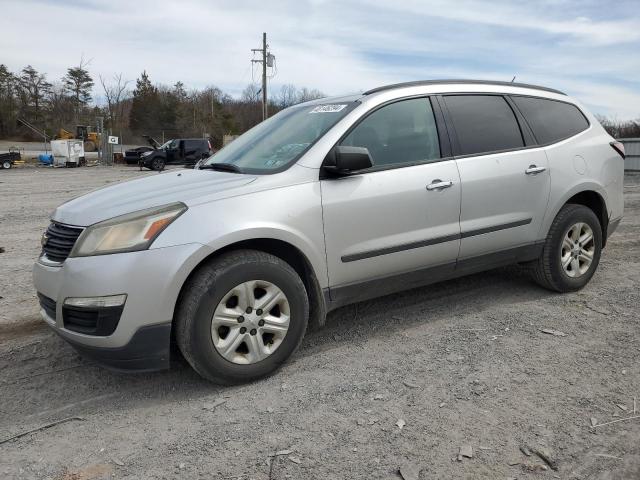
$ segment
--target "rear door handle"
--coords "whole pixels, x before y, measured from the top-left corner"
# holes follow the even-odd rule
[[[451,181],[441,181],[440,179],[436,179],[432,181],[432,183],[426,186],[426,189],[430,191],[436,190],[440,190],[451,187],[454,183]]]
[[[525,174],[530,175],[534,175],[545,171],[547,167],[538,167],[535,165],[530,165],[528,169],[525,170]]]

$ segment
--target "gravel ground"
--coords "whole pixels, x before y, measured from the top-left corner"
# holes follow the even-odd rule
[[[149,174],[125,167],[60,170],[23,168],[0,173],[0,246],[7,250],[0,255],[0,423],[0,478],[85,480],[102,478],[305,479],[399,478],[399,466],[408,478],[433,479],[640,479],[640,417],[640,337],[637,332],[640,325],[640,176],[625,177],[626,210],[623,222],[605,250],[598,272],[584,291],[560,296],[539,288],[511,269],[496,270],[343,308],[330,314],[326,328],[307,335],[299,352],[279,373],[262,381],[238,387],[218,387],[202,381],[183,361],[177,360],[170,371],[132,376],[109,372],[84,360],[38,321],[35,297],[30,282],[30,268],[50,211],[62,201],[105,184]],[[64,419],[71,420],[9,441],[5,439]],[[527,456],[521,450],[546,452],[556,470],[550,469],[535,453]],[[457,458],[461,448],[471,447],[472,457]],[[564,332],[565,337],[542,333],[542,328]],[[637,411],[634,415],[634,397],[638,397]]]

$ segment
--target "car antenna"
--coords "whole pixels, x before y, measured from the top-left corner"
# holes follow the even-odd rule
[[[515,82],[516,76],[514,75],[511,81],[511,83],[514,83]]]

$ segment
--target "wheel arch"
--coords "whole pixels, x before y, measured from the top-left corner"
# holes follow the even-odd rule
[[[306,288],[309,302],[309,327],[318,328],[324,325],[327,311],[327,307],[321,286],[311,262],[300,249],[285,240],[263,237],[235,241],[217,249],[200,260],[182,282],[174,307],[174,316],[185,292],[185,287],[193,276],[202,268],[217,257],[227,252],[236,250],[247,249],[257,250],[274,255],[287,263],[297,272]]]
[[[602,233],[602,247],[605,247],[607,239],[607,233],[609,222],[609,216],[606,199],[603,192],[599,191],[600,189],[596,187],[587,187],[582,189],[568,193],[561,203],[560,201],[556,209],[550,217],[550,221],[547,230],[550,228],[550,224],[564,205],[571,204],[577,204],[582,205],[592,210],[598,218],[600,222]]]

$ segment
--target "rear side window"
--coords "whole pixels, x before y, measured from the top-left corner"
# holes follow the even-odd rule
[[[504,97],[493,95],[452,95],[445,97],[446,104],[456,131],[460,148],[459,155],[469,155],[493,152],[523,147],[524,143],[522,134],[514,113]]]
[[[341,145],[367,147],[375,167],[408,164],[430,161],[434,161],[440,158],[440,150],[436,123],[429,98],[415,98],[406,100],[395,102],[380,108],[369,115],[354,128],[343,141]]]
[[[196,150],[202,147],[202,141],[198,140],[185,140],[184,142],[184,146],[185,150]]]
[[[576,106],[564,102],[532,97],[523,97],[513,96],[512,98],[515,104],[525,117],[535,136],[539,144],[547,144],[554,143],[572,136],[585,130],[589,127],[589,123],[584,116]]]

